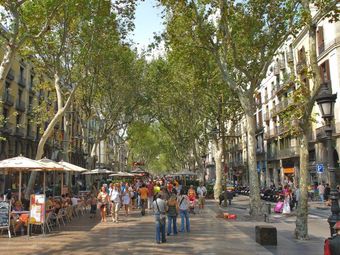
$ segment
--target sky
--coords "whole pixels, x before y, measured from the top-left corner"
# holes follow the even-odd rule
[[[156,1],[152,0],[146,0],[143,2],[139,2],[136,10],[135,27],[134,35],[132,37],[133,41],[134,41],[139,52],[144,49],[147,49],[147,47],[153,40],[154,32],[158,33],[163,31],[164,27],[162,23],[161,12],[161,8],[156,8]],[[155,52],[155,54],[159,54],[159,52]]]

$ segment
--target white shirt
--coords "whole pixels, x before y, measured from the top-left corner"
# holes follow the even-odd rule
[[[74,197],[72,197],[71,200],[72,205],[77,205],[78,203],[78,199]]]
[[[114,189],[115,190],[112,190],[110,198],[110,200],[114,202],[115,203],[120,203],[120,192],[118,190]]]
[[[153,203],[153,209],[155,213],[155,214],[162,213],[164,214],[166,211],[166,204],[164,200],[159,198],[157,198]],[[159,212],[158,210],[159,207]],[[157,200],[157,204],[156,202]],[[158,204],[158,208],[157,206]]]
[[[182,195],[178,197],[178,202],[180,211],[181,210],[188,210],[189,208],[189,199],[187,195]]]
[[[198,187],[197,190],[198,197],[205,197],[205,196],[207,192],[206,188],[203,186],[202,187]]]

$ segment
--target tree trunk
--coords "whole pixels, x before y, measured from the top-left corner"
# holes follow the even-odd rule
[[[64,132],[63,151],[63,160],[66,162],[70,162],[69,155],[70,143],[69,139],[71,138],[69,137],[70,131],[70,120],[69,116],[66,116],[69,114],[64,114],[63,118],[64,120],[63,125],[64,123]],[[64,185],[68,186],[70,189],[71,185],[71,174],[70,172],[66,172],[65,175],[65,180]]]
[[[6,49],[4,54],[3,59],[0,65],[0,84],[3,84],[5,80],[11,66],[11,64],[13,60],[15,53],[15,52],[11,46],[10,45],[6,45]]]
[[[258,216],[262,214],[262,205],[260,197],[259,181],[257,168],[256,155],[256,140],[255,136],[256,124],[256,118],[252,110],[246,111],[247,129],[247,137],[248,149],[247,147],[248,155],[248,162],[249,180],[250,196],[249,194],[250,202],[250,216]],[[255,109],[255,105],[254,107],[244,108],[245,109]]]
[[[308,239],[308,186],[307,188],[308,182],[308,174],[309,176],[308,167],[309,158],[308,143],[308,138],[309,128],[305,127],[301,136],[300,147],[300,174],[299,183],[300,193],[300,197],[297,208],[297,213],[295,233],[296,238],[303,240]],[[308,126],[311,124],[309,122]]]
[[[220,195],[222,192],[222,176],[224,168],[223,170],[222,167],[222,157],[223,153],[222,146],[222,141],[219,141],[222,139],[213,139],[214,143],[215,151],[215,156],[214,154],[215,160],[216,178],[215,184],[214,187],[214,199],[217,200],[218,200]]]
[[[65,112],[70,106],[73,99],[77,86],[74,87],[69,96],[64,106],[62,108],[62,100],[60,88],[60,78],[56,73],[55,78],[55,84],[58,102],[58,110],[56,114],[54,116],[44,132],[39,142],[36,155],[36,160],[38,160],[42,158],[44,153],[44,147],[46,142],[52,133],[56,124],[60,121]],[[33,190],[34,185],[37,174],[37,172],[31,172],[28,184],[25,193],[25,198],[27,198],[28,199],[30,195]]]

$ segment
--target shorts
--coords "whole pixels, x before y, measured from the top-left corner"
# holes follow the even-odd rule
[[[203,197],[199,197],[198,202],[199,205],[205,205],[205,198]]]

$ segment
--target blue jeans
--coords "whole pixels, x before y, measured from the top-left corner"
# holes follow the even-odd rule
[[[163,222],[162,220],[156,220],[156,242],[162,242],[160,241],[164,242],[166,241],[165,232],[165,227],[166,223],[164,218]]]
[[[190,225],[189,214],[188,210],[180,210],[181,223],[180,232],[184,232],[184,221],[185,219],[186,228],[187,232],[190,232]]]
[[[171,233],[172,226],[171,226],[173,223],[173,234],[177,234],[177,216],[168,216],[168,235],[172,234]]]
[[[321,202],[324,202],[324,194],[319,194]]]

